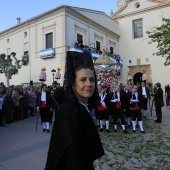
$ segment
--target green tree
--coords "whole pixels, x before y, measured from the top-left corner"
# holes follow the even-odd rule
[[[6,82],[7,87],[9,87],[9,79],[11,79],[12,75],[18,74],[18,70],[21,69],[22,64],[23,65],[25,65],[29,62],[25,60],[18,60],[16,57],[16,53],[14,52],[12,52],[11,55],[7,56],[4,54],[0,54],[0,73],[3,74],[3,73],[5,74]]]
[[[155,27],[150,31],[145,32],[147,33],[149,38],[151,39],[149,43],[157,42],[157,46],[158,52],[154,52],[153,55],[158,56],[164,57],[167,60],[164,63],[165,66],[170,65],[170,19],[164,18],[162,18],[163,24],[159,27]]]

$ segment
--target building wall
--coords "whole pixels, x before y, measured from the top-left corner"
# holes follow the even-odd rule
[[[165,84],[169,84],[169,80],[167,79],[167,75],[170,71],[170,67],[169,66],[165,67],[164,64],[165,59],[161,57],[155,56],[153,56],[153,53],[157,51],[157,43],[149,44],[148,45],[149,40],[146,31],[150,31],[153,27],[161,26],[162,24],[162,17],[169,18],[170,18],[170,7],[165,7],[167,8],[162,8],[155,10],[146,11],[142,13],[131,15],[118,19],[119,25],[119,35],[121,35],[119,41],[119,46],[120,50],[119,52],[124,61],[124,66],[122,72],[124,73],[121,78],[121,82],[125,83],[127,78],[127,74],[129,70],[128,66],[131,66],[136,65],[137,67],[137,59],[141,59],[141,65],[146,65],[150,64],[151,72],[151,81],[152,83],[161,82],[163,87]],[[132,21],[139,18],[143,18],[143,38],[139,38],[135,39],[133,37],[133,30]],[[133,5],[132,5],[128,7],[128,11],[132,11]],[[145,6],[147,6],[147,2],[145,0]],[[133,62],[129,63],[129,61],[130,60]],[[150,6],[150,2],[148,5]]]
[[[63,9],[57,10],[41,17],[35,18],[6,31],[1,33],[0,40],[0,53],[7,53],[7,48],[11,48],[11,52],[16,52],[18,59],[21,59],[24,53],[23,49],[24,43],[28,42],[29,46],[29,62],[27,66],[22,66],[17,75],[13,75],[10,81],[10,85],[15,85],[23,83],[28,83],[31,81],[35,82],[39,82],[39,77],[42,67],[46,67],[47,78],[45,83],[49,85],[53,83],[52,69],[57,69],[57,67],[61,67],[61,73],[62,77],[58,82],[62,84],[64,76],[65,62],[66,51],[69,49],[68,47],[73,45],[76,40],[77,33],[83,34],[84,38],[84,44],[88,45],[91,43],[95,43],[96,40],[101,40],[102,46],[109,48],[114,45],[115,52],[118,53],[118,35],[114,36],[116,33],[107,31],[107,27],[102,27],[99,22],[98,25],[92,21],[88,22],[89,21],[85,16],[83,19],[82,15],[72,10],[66,10],[63,6]],[[40,50],[45,49],[45,34],[50,33],[51,31],[53,34],[53,48],[55,48],[55,58],[40,59]],[[0,74],[0,80],[6,83],[4,74]],[[25,31],[28,35],[24,38]],[[7,39],[9,39],[9,43],[7,43]]]
[[[1,35],[1,39],[0,40],[1,44],[0,49],[1,53],[5,53],[6,55],[7,48],[11,48],[11,52],[16,52],[17,55],[16,55],[18,59],[21,59],[24,53],[23,50],[23,44],[28,41],[29,47],[29,64],[26,66],[22,66],[21,71],[20,69],[18,75],[13,75],[11,81],[10,79],[10,84],[15,84],[13,85],[24,83],[29,83],[31,79],[34,82],[39,82],[39,75],[42,67],[45,66],[47,69],[46,74],[47,72],[47,79],[46,83],[51,84],[53,80],[52,74],[51,71],[53,69],[57,69],[58,66],[60,66],[60,61],[61,55],[65,57],[65,54],[62,49],[63,47],[62,36],[63,34],[62,29],[63,25],[62,21],[65,14],[61,12],[59,14],[55,14],[48,16],[43,17],[39,19],[21,27],[21,26],[17,29],[14,28],[12,31],[4,33],[7,35]],[[40,50],[45,49],[45,34],[49,33],[53,31],[53,46],[55,49],[55,56],[54,58],[42,59],[40,57]],[[0,74],[0,80],[6,82],[4,78],[4,74]],[[27,36],[25,39],[24,36],[24,32],[27,32]],[[7,39],[9,39],[9,43],[7,43]]]

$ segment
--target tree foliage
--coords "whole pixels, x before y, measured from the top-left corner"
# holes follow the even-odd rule
[[[9,86],[9,79],[11,79],[12,75],[18,74],[18,70],[21,69],[22,64],[23,65],[25,65],[29,62],[25,60],[18,60],[16,57],[16,53],[14,52],[12,52],[11,55],[6,56],[3,52],[3,54],[0,54],[0,73],[3,74],[4,72],[6,79],[7,77],[7,86]]]
[[[149,31],[145,32],[147,33],[149,38],[151,39],[149,43],[157,42],[157,46],[158,52],[154,52],[153,55],[158,56],[164,57],[167,60],[164,63],[165,67],[166,66],[170,65],[170,19],[164,18],[162,18],[163,24],[159,27],[155,27],[151,30],[153,31]]]

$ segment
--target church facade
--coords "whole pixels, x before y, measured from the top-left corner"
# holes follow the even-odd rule
[[[153,56],[153,52],[157,52],[157,43],[149,44],[148,34],[146,34],[146,31],[151,31],[155,27],[160,27],[163,23],[161,18],[170,18],[170,0],[118,0],[117,3],[118,10],[114,13],[111,13],[111,17],[116,20],[119,24],[118,34],[120,35],[119,44],[119,55],[123,58],[124,62],[124,66],[122,72],[126,73],[121,76],[121,80],[123,83],[127,79],[128,73],[132,78],[134,83],[140,80],[143,73],[146,73],[148,76],[148,83],[153,83],[160,82],[163,86],[170,83],[167,78],[170,71],[170,66],[164,66],[165,58],[158,56]]]

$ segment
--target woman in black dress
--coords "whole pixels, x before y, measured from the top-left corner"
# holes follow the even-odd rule
[[[95,103],[97,103],[97,92],[96,79],[92,60],[90,56],[83,54],[75,52],[67,52],[66,64],[64,82],[65,91],[65,95],[57,115],[53,128],[49,149],[46,166],[45,170],[94,170],[93,161],[99,158],[104,155],[104,151],[101,142],[100,138],[95,125],[90,115],[91,110],[90,107],[95,107]]]

